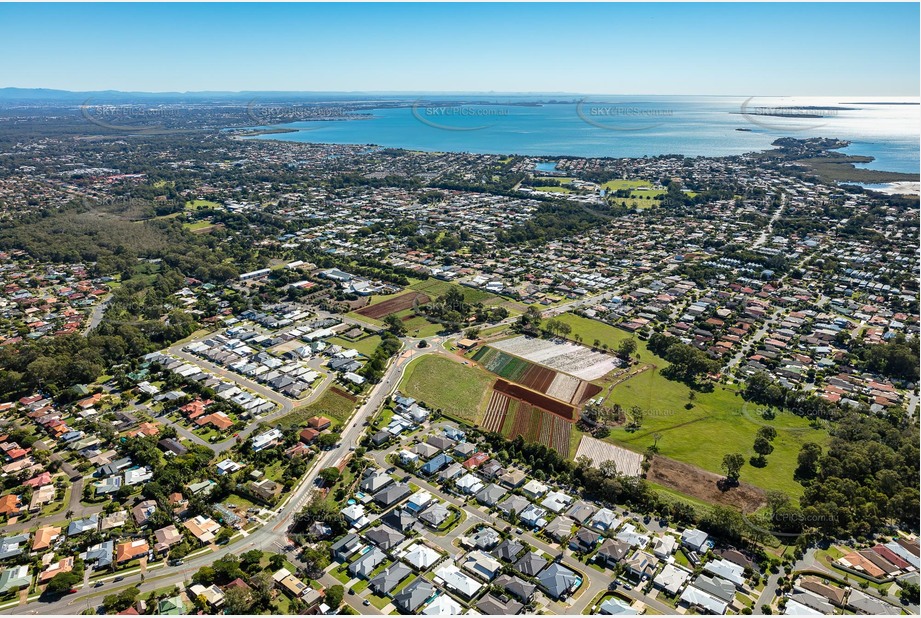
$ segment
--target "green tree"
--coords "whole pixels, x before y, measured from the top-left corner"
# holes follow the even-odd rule
[[[621,341],[617,349],[618,355],[625,359],[629,358],[636,351],[637,347],[636,340],[632,338],[628,338]]]
[[[326,589],[325,598],[326,603],[332,608],[337,608],[341,605],[344,594],[344,586],[336,584]]]
[[[738,481],[741,470],[744,464],[744,458],[742,454],[738,453],[731,453],[724,455],[721,466],[726,475],[727,480],[734,483]]]
[[[61,573],[54,576],[49,582],[46,588],[46,592],[54,594],[55,593],[61,593],[69,590],[75,587],[81,580],[80,576],[72,571]]]
[[[341,474],[337,467],[328,467],[319,471],[318,476],[323,480],[326,485],[330,485],[336,482],[340,478]]]
[[[765,438],[759,435],[754,442],[754,450],[762,457],[764,457],[772,452],[774,449],[773,445]]]

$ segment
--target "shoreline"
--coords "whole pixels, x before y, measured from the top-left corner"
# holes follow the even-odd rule
[[[921,196],[921,182],[917,181],[897,181],[886,183],[877,183],[884,185],[879,187],[875,186],[864,186],[864,184],[878,184],[876,183],[871,183],[857,184],[868,191],[885,194],[886,195],[898,195]],[[850,183],[841,183],[845,185]]]
[[[921,173],[916,173],[866,169],[856,167],[855,163],[869,163],[875,160],[872,156],[839,154],[833,157],[797,160],[796,163],[810,168],[824,180],[832,184],[877,184],[908,185],[917,184],[921,177]],[[291,143],[304,143],[334,145],[367,146],[379,148],[391,148],[395,150],[416,151],[435,153],[452,152],[459,154],[472,154],[468,151],[456,150],[428,150],[404,147],[389,147],[374,143],[347,143],[319,141],[315,142],[301,142],[297,140],[279,140]],[[516,156],[549,159],[569,158],[574,159],[591,159],[595,158],[614,159],[643,158],[634,156],[622,156],[595,157],[587,155],[523,155],[515,153],[494,153],[476,153],[502,157],[509,156]],[[291,128],[287,129],[275,128],[234,134],[231,139],[258,139],[262,136],[269,135],[300,133],[302,129]],[[776,150],[776,144],[772,143],[772,147],[757,151],[735,155],[706,155],[710,158],[722,158],[755,154],[768,155]],[[671,153],[667,155],[647,155],[650,156],[689,156],[678,153]],[[843,148],[850,144],[843,144],[837,148]],[[886,193],[895,195],[904,193]],[[820,161],[825,164],[815,165]],[[897,190],[905,190],[902,186]]]

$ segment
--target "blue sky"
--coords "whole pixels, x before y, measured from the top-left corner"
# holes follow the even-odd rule
[[[568,92],[618,94],[844,95],[919,96],[919,7],[918,3],[722,4],[275,4],[92,4],[0,4],[0,86],[61,88],[71,90],[197,91],[206,90]]]

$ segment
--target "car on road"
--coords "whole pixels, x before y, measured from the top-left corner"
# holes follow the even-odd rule
[[[362,604],[365,606],[369,606],[370,604],[370,600],[366,599],[365,599]]]
[[[100,582],[96,582],[93,586],[93,588],[98,588],[104,585],[104,582],[98,581]]]
[[[124,576],[120,576],[113,579],[113,582],[119,582],[124,580]]]
[[[517,528],[516,527],[515,532],[517,535],[521,535],[523,534],[523,530],[521,528]]]

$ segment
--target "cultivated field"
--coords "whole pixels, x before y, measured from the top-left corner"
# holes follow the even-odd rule
[[[518,435],[522,436],[524,440],[541,444],[553,449],[563,457],[568,456],[570,445],[570,435],[573,424],[557,415],[523,401],[515,401],[509,407],[507,416],[504,420],[502,434],[510,440],[514,440]]]
[[[495,349],[491,346],[484,346],[472,357],[490,371],[502,377],[559,400],[578,405],[600,392],[600,387],[570,375],[565,374]]]
[[[511,397],[532,405],[536,406],[553,413],[569,421],[574,422],[578,419],[578,415],[574,406],[528,389],[518,384],[512,383],[500,378],[495,384],[493,388]]]
[[[607,354],[593,351],[586,347],[563,340],[548,340],[523,336],[519,336],[493,343],[492,347],[527,360],[577,377],[583,380],[590,381],[600,378],[621,366],[621,362],[616,358]]]
[[[640,454],[588,436],[583,436],[576,453],[576,460],[583,455],[590,458],[594,467],[598,467],[602,462],[609,461],[615,462],[618,471],[621,475],[637,477],[641,474],[641,466],[643,458]]]
[[[420,305],[429,302],[430,298],[425,294],[417,292],[408,292],[380,302],[358,309],[355,313],[378,320],[385,317],[390,314],[410,309],[415,305]]]

